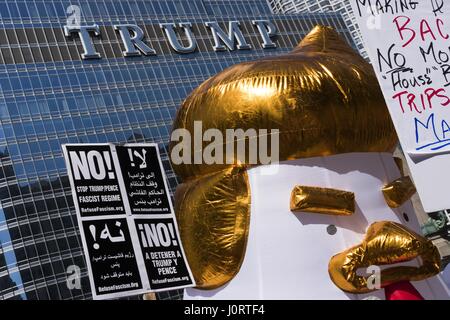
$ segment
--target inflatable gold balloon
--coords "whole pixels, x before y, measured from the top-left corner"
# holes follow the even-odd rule
[[[174,121],[173,129],[187,129],[194,137],[194,121],[201,121],[203,132],[212,128],[217,129],[224,133],[229,128],[279,130],[280,149],[279,161],[352,152],[392,152],[397,143],[397,137],[374,72],[372,66],[356,53],[332,28],[318,26],[291,52],[287,54],[234,65],[206,81],[191,93],[181,106]],[[229,163],[242,164],[238,159],[226,159],[226,153],[222,165],[186,164],[173,164],[173,168],[178,176],[186,179],[225,169]],[[192,158],[210,143],[204,142],[203,148],[192,150]],[[178,143],[172,142],[172,148]]]
[[[213,289],[222,285],[232,279],[239,269],[244,257],[249,228],[250,198],[246,172],[243,168],[236,167],[226,169],[216,173],[206,175],[201,179],[197,179],[182,184],[177,188],[175,196],[175,210],[177,214],[177,221],[180,228],[180,234],[187,257],[198,287],[205,289]]]
[[[335,189],[304,186],[297,186],[291,191],[290,208],[292,212],[306,212],[322,214],[348,216],[353,214],[355,210],[355,197],[354,193]]]
[[[190,94],[179,109],[172,130],[185,129],[194,136],[195,121],[201,121],[203,132],[212,128],[224,133],[230,128],[279,130],[279,161],[354,152],[392,152],[397,143],[397,137],[372,67],[351,48],[332,28],[317,25],[293,51],[287,54],[234,65],[206,81]],[[227,159],[225,152],[222,164],[195,164],[193,159],[208,143],[204,142],[203,148],[191,148],[192,163],[171,163],[175,171],[184,181],[178,186],[175,197],[176,212],[183,244],[190,265],[199,288],[212,289],[223,285],[232,279],[238,272],[245,254],[250,218],[250,193],[246,172],[249,162],[237,158]],[[172,157],[176,149],[177,142],[171,142]],[[335,265],[332,275],[338,278],[339,269]],[[339,283],[348,282],[342,272]],[[352,287],[342,285],[342,289],[353,291]]]
[[[401,206],[405,202],[411,198],[416,192],[416,189],[409,176],[404,176],[392,182],[385,186],[382,190],[384,197],[389,207],[393,208],[397,208]]]
[[[427,239],[409,230],[405,227],[397,223],[385,221],[381,221],[372,224],[368,229],[365,238],[362,243],[332,257],[329,264],[329,271],[331,279],[338,287],[347,292],[352,293],[364,293],[376,290],[376,288],[369,288],[366,278],[356,273],[359,268],[366,268],[373,265],[379,266],[384,265],[394,265],[401,262],[410,261],[417,258],[421,258],[423,264],[419,267],[405,266],[392,266],[381,271],[381,288],[390,284],[402,281],[417,281],[426,279],[440,272],[440,255],[436,247]]]

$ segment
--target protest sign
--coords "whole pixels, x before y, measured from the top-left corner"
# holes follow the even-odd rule
[[[410,169],[425,211],[430,212],[450,208],[450,198],[446,189],[450,176],[450,172],[447,168],[450,161],[450,7],[450,1],[438,0],[422,0],[418,1],[406,0],[385,1],[351,0],[352,7],[363,36],[366,47],[380,84]]]
[[[182,246],[164,172],[156,144],[128,144],[121,146],[110,144],[66,144],[63,148],[75,205],[94,299],[107,299],[153,291],[153,292],[187,287],[195,285]]]

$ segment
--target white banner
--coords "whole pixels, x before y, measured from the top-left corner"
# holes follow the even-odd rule
[[[352,6],[380,84],[410,169],[425,211],[430,212],[450,208],[450,194],[446,187],[450,179],[450,94],[450,0],[386,0],[382,1],[366,0],[351,0]]]

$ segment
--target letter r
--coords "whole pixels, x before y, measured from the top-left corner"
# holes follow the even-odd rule
[[[125,49],[123,53],[124,57],[133,56],[140,56],[142,51],[142,53],[147,56],[150,55],[156,55],[156,51],[143,42],[144,34],[143,30],[139,26],[130,24],[125,24],[121,25],[114,25],[114,29],[118,31],[122,39]],[[133,36],[130,35],[133,34]]]

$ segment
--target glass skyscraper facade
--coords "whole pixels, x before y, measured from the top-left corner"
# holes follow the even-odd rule
[[[0,1],[0,299],[90,299],[91,295],[71,193],[61,147],[62,143],[155,142],[159,144],[163,162],[172,193],[178,182],[169,162],[167,149],[172,120],[183,99],[197,86],[209,77],[233,64],[290,51],[315,24],[332,25],[351,42],[351,38],[339,14],[273,15],[266,0],[154,0],[35,0]],[[79,36],[64,36],[64,27],[67,22],[67,8],[72,5],[80,9],[80,25],[99,24],[100,35],[92,37],[95,48],[102,59],[82,60],[83,49]],[[229,21],[239,21],[244,36],[252,48],[248,50],[228,50],[217,52],[213,50],[214,41],[210,29],[204,25],[209,21],[216,21],[226,31]],[[124,46],[119,34],[112,26],[116,24],[131,24],[140,26],[145,33],[145,42],[157,51],[155,56],[123,57]],[[159,24],[168,22],[190,22],[197,44],[196,52],[180,54],[173,50]],[[261,47],[261,35],[251,22],[256,19],[270,20],[276,27],[278,35],[272,39],[276,44],[276,48],[265,49]],[[67,289],[67,268],[72,265],[79,266],[81,273],[81,288]],[[159,294],[159,298],[180,298],[179,292]]]
[[[368,55],[364,47],[362,35],[357,24],[350,1],[348,0],[268,0],[269,3],[274,13],[281,13],[286,14],[316,12],[335,12],[341,14],[348,29],[360,53],[363,57],[368,58]]]

